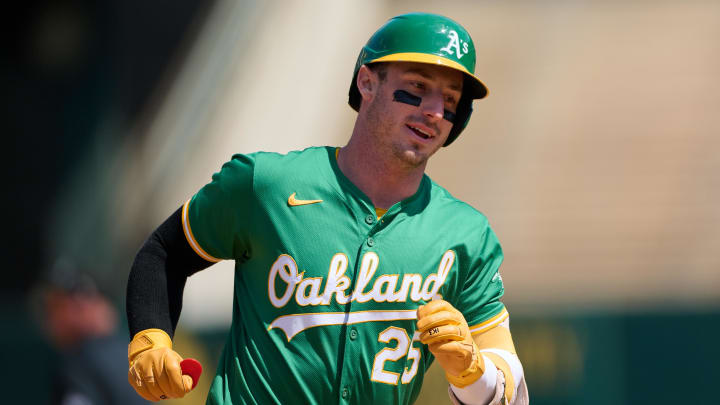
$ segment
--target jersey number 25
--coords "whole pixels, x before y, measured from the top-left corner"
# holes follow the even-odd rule
[[[420,350],[411,344],[419,340],[419,335],[416,333],[411,340],[405,329],[392,326],[379,333],[378,341],[384,343],[390,343],[391,339],[397,341],[397,346],[393,348],[386,347],[376,354],[373,364],[371,376],[372,381],[393,385],[398,385],[398,378],[404,384],[409,383],[415,376],[417,372],[421,354]],[[394,362],[406,356],[412,363],[409,368],[405,367],[401,377],[399,373],[388,371],[384,369],[386,360]]]

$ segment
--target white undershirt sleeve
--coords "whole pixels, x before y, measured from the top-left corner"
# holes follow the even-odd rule
[[[463,388],[457,387],[451,384],[451,388],[458,400],[467,405],[487,405],[493,397],[496,391],[497,375],[497,368],[491,360],[485,356],[482,355],[485,367],[485,370],[482,376],[475,382]]]

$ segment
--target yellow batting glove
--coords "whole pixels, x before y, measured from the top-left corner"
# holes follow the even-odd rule
[[[426,344],[446,373],[447,380],[458,388],[462,388],[471,384],[481,377],[484,372],[484,364],[479,349],[472,338],[468,325],[462,314],[449,303],[443,300],[433,300],[427,304],[419,307],[417,313],[417,329],[421,333],[420,338],[421,343]]]
[[[128,346],[128,357],[129,363],[128,380],[131,386],[145,399],[151,401],[157,401],[170,398],[181,398],[193,388],[193,381],[190,376],[182,374],[180,363],[182,359],[180,355],[172,350],[172,342],[167,333],[159,329],[146,329],[136,334]]]

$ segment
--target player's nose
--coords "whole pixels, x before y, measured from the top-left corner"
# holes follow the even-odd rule
[[[438,94],[428,94],[423,97],[421,106],[422,112],[427,118],[433,121],[438,121],[442,119],[444,114],[444,99],[442,95]]]

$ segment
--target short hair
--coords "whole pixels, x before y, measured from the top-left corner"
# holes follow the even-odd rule
[[[377,74],[381,82],[385,81],[387,77],[387,63],[383,62],[379,62],[375,63],[372,63],[367,65],[370,70]]]

